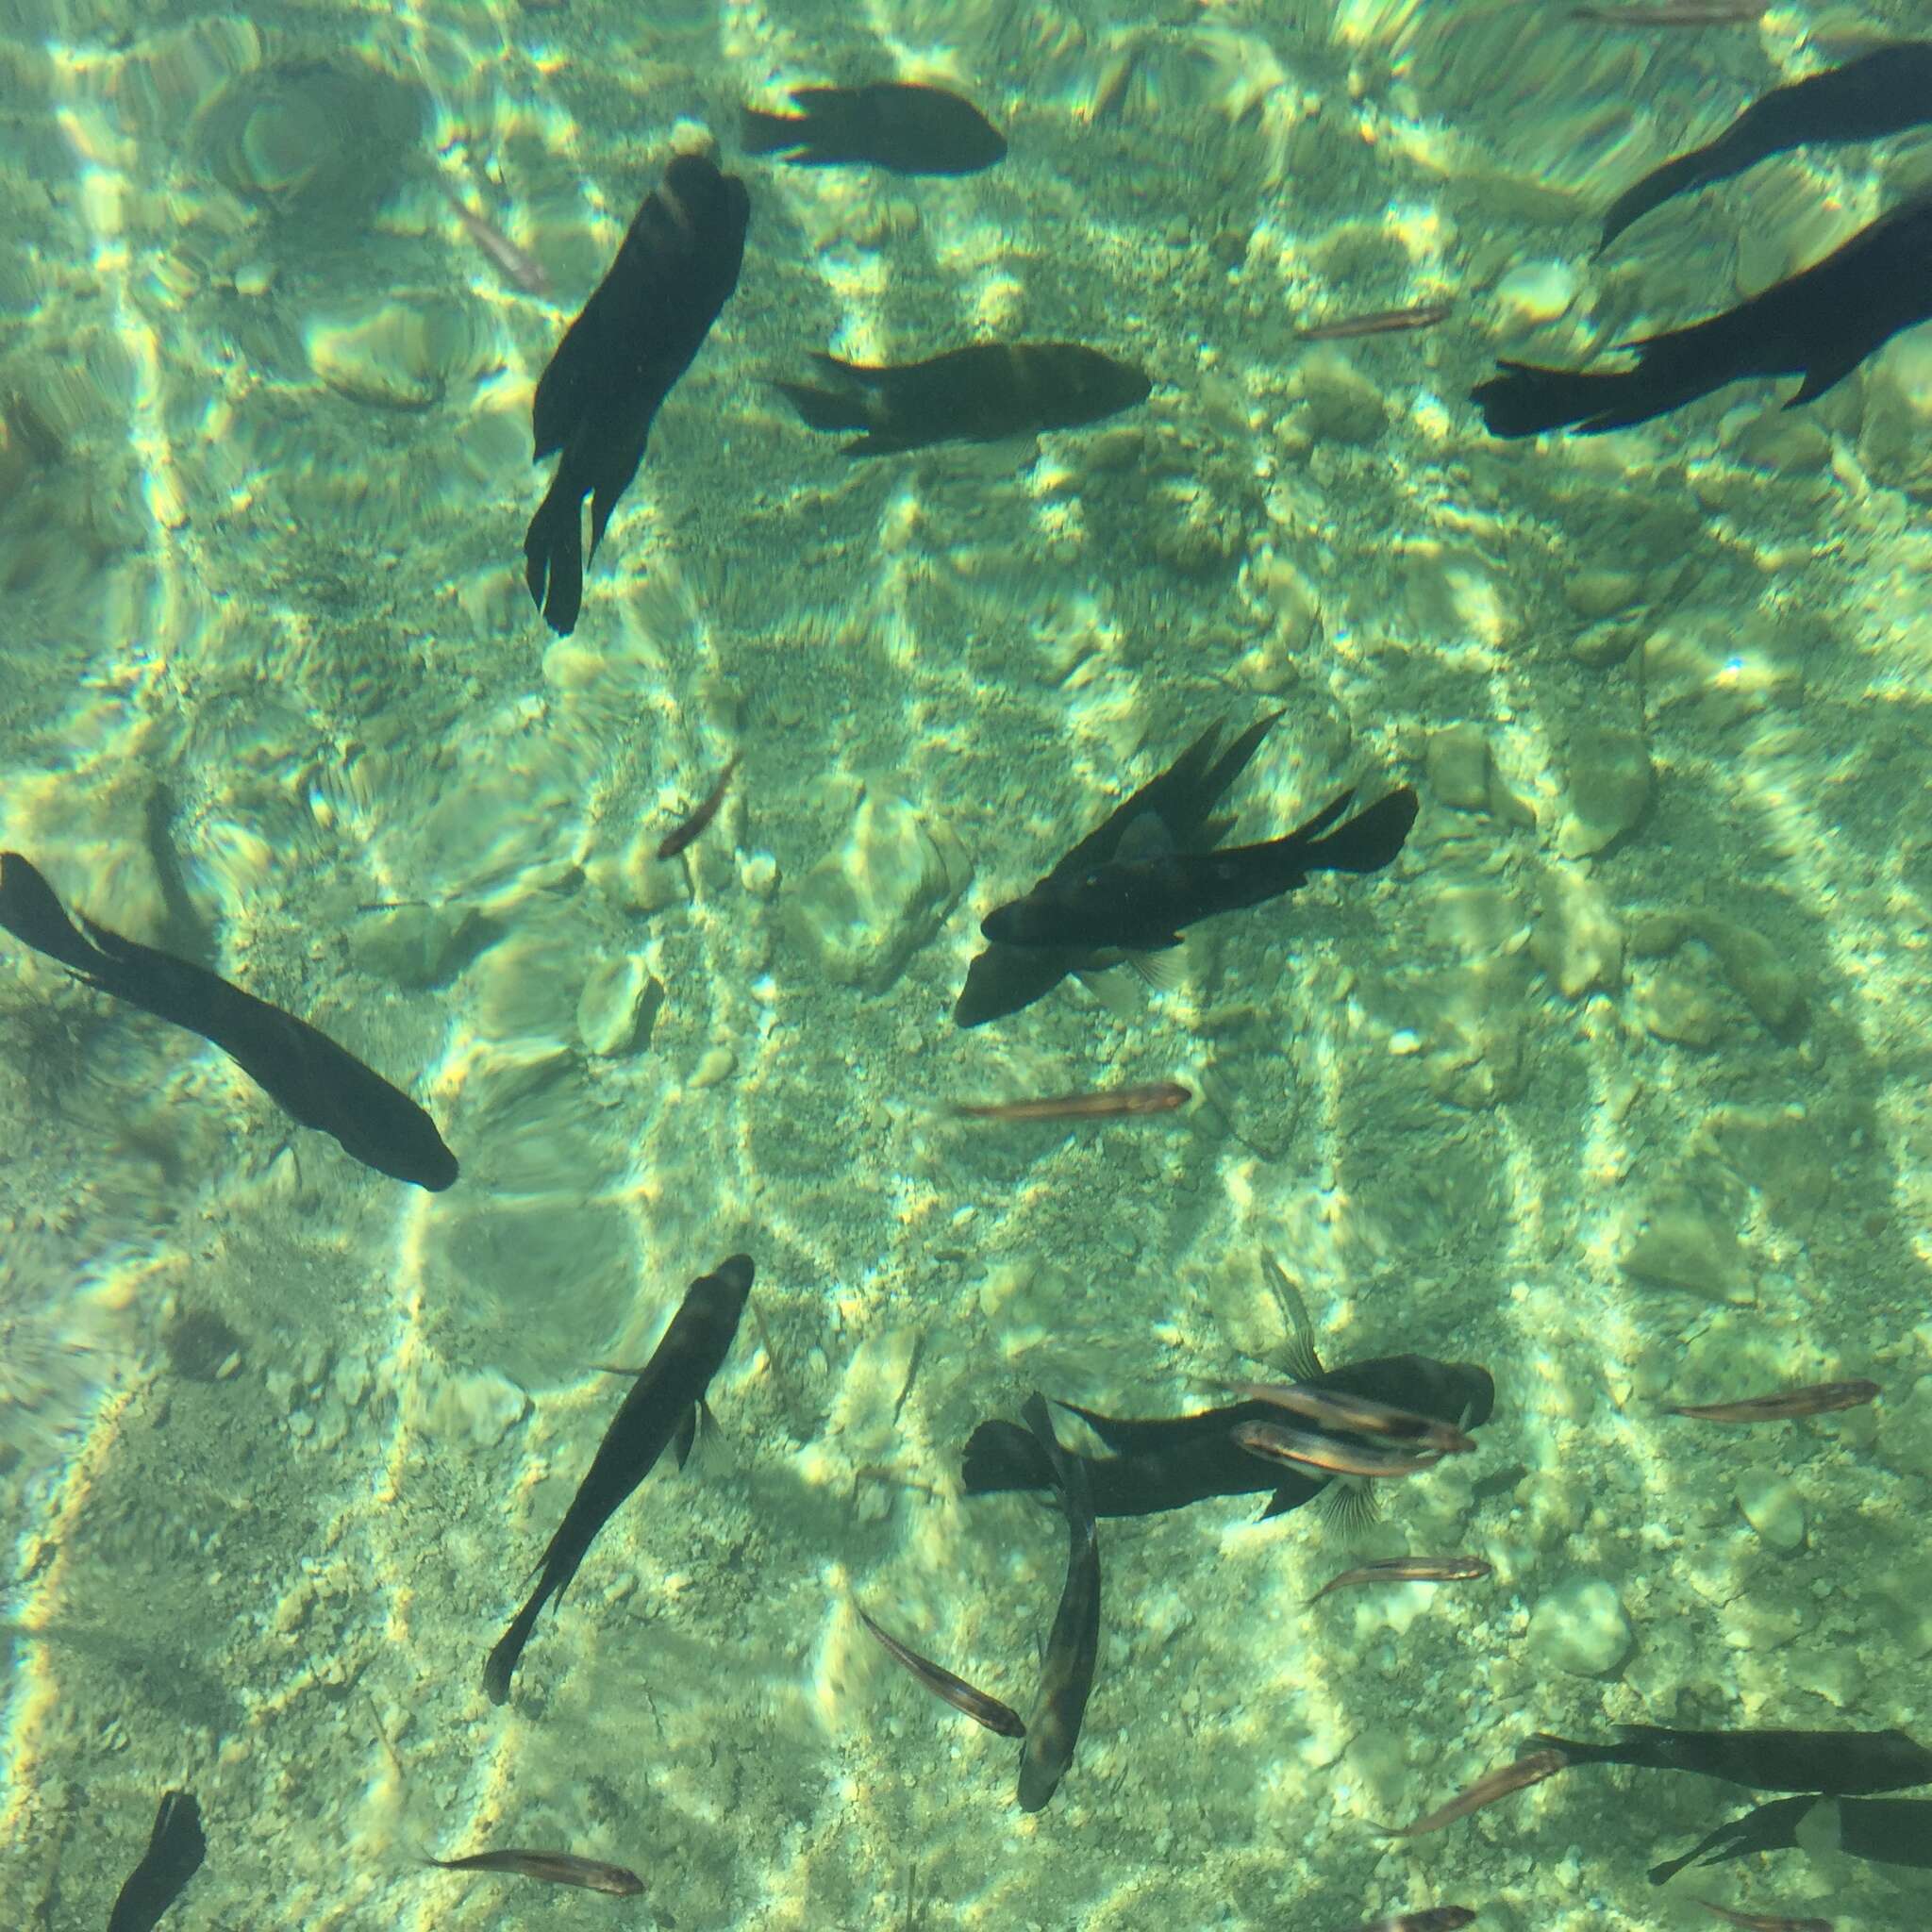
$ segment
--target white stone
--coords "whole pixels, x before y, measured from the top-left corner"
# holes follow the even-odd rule
[[[1546,1665],[1578,1675],[1606,1676],[1614,1674],[1629,1656],[1635,1638],[1615,1589],[1602,1578],[1574,1577],[1540,1600],[1532,1613],[1527,1635],[1530,1651]]]

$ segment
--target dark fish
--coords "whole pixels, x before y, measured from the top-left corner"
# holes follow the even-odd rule
[[[1024,1722],[1008,1706],[911,1649],[876,1624],[867,1613],[860,1609],[856,1612],[870,1634],[929,1691],[995,1733],[1011,1738],[1024,1738],[1026,1734]]]
[[[706,830],[715,818],[725,797],[730,780],[739,763],[739,757],[735,753],[727,762],[711,790],[688,818],[664,838],[657,848],[656,857],[660,859],[668,859],[684,851]]]
[[[1330,1474],[1369,1478],[1391,1479],[1433,1470],[1443,1457],[1435,1450],[1407,1451],[1385,1448],[1318,1431],[1296,1430],[1266,1420],[1240,1422],[1231,1432],[1237,1443],[1247,1453],[1266,1462],[1300,1465]]]
[[[1765,158],[1804,144],[1872,141],[1932,121],[1932,42],[1905,42],[1879,47],[1843,65],[1773,90],[1747,107],[1720,137],[1704,146],[1671,158],[1620,195],[1606,215],[1599,253],[1642,215],[1678,194],[1734,176]]]
[[[1345,340],[1424,329],[1441,323],[1453,310],[1449,302],[1438,301],[1395,309],[1369,312],[1298,328],[1294,339],[1310,342]]]
[[[425,1857],[424,1863],[442,1870],[501,1874],[525,1876],[558,1885],[575,1887],[616,1897],[638,1897],[645,1890],[640,1876],[626,1868],[561,1851],[508,1849],[471,1855],[452,1859]]]
[[[1868,1733],[1787,1730],[1688,1730],[1625,1724],[1618,1727],[1624,1735],[1622,1742],[1606,1744],[1574,1742],[1539,1733],[1529,1741],[1558,1750],[1575,1764],[1610,1763],[1689,1772],[1754,1789],[1842,1795],[1886,1791],[1932,1782],[1932,1753],[1897,1729]]]
[[[1152,384],[1142,371],[1079,344],[1049,343],[979,343],[907,365],[863,365],[815,353],[810,358],[831,388],[780,382],[774,384],[808,425],[820,430],[863,432],[841,448],[848,457],[892,454],[952,441],[985,442],[1087,425],[1145,401]]]
[[[1716,1918],[1729,1924],[1743,1928],[1745,1932],[1833,1932],[1831,1922],[1818,1917],[1799,1917],[1777,1914],[1746,1913],[1708,1900],[1700,1899],[1696,1902]]]
[[[1191,1100],[1191,1091],[1177,1083],[1165,1082],[1147,1085],[1128,1086],[1047,1097],[991,1103],[956,1103],[952,1110],[956,1117],[1010,1122],[1048,1122],[1137,1117],[1174,1110]]]
[[[111,1911],[107,1932],[151,1932],[203,1864],[206,1848],[196,1801],[189,1792],[169,1790],[160,1801],[145,1855],[122,1888]]]
[[[738,280],[749,217],[745,185],[700,156],[681,155],[670,161],[662,185],[639,208],[610,269],[568,328],[537,386],[533,407],[534,461],[561,451],[561,461],[525,538],[527,585],[553,630],[567,635],[580,613],[583,572],[581,500],[591,495],[591,553],[594,552],[615,506],[637,474],[658,408],[697,353]]]
[[[1384,1582],[1439,1582],[1480,1579],[1492,1574],[1492,1566],[1485,1559],[1469,1556],[1443,1557],[1403,1557],[1374,1560],[1350,1569],[1334,1577],[1306,1602],[1305,1608],[1338,1590]]]
[[[42,874],[17,852],[0,853],[0,924],[18,940],[64,965],[83,983],[203,1037],[228,1056],[300,1124],[327,1132],[355,1158],[386,1174],[439,1192],[455,1183],[459,1169],[427,1112],[314,1026],[253,996],[200,966],[130,941],[80,915],[78,930]]]
[[[1661,1886],[1692,1862],[1710,1863],[1781,1849],[1832,1850],[1869,1860],[1922,1870],[1932,1869],[1932,1801],[1903,1799],[1829,1799],[1806,1795],[1769,1802],[1714,1830],[1685,1855],[1651,1869],[1651,1883]]]
[[[1474,1909],[1457,1906],[1448,1906],[1384,1917],[1362,1928],[1362,1932],[1459,1932],[1475,1922],[1477,1915]]]
[[[567,1586],[602,1526],[649,1473],[666,1448],[672,1447],[681,1469],[690,1451],[707,1390],[729,1352],[754,1277],[754,1263],[748,1256],[735,1255],[720,1264],[716,1272],[694,1280],[658,1344],[610,1423],[590,1468],[543,1556],[538,1584],[488,1658],[482,1684],[491,1702],[500,1705],[508,1700],[511,1677],[541,1607]]]
[[[1017,1795],[1021,1809],[1036,1813],[1048,1804],[1073,1758],[1095,1670],[1099,1634],[1100,1575],[1094,1510],[1084,1459],[1067,1455],[1058,1441],[1044,1398],[1034,1392],[1023,1404],[1022,1414],[1047,1462],[1065,1510],[1069,1530],[1068,1572],[1043,1659],[1040,1690],[1023,1751]]]
[[[1880,1394],[1879,1385],[1868,1380],[1855,1379],[1793,1389],[1764,1395],[1719,1404],[1669,1406],[1664,1412],[1694,1419],[1744,1424],[1801,1418],[1867,1405]]]
[[[1559,1749],[1543,1749],[1525,1756],[1488,1774],[1437,1810],[1405,1827],[1374,1826],[1384,1837],[1411,1838],[1438,1831],[1507,1796],[1545,1779],[1567,1767],[1569,1760]]]
[[[750,155],[782,154],[791,163],[813,166],[869,164],[900,175],[967,175],[998,163],[1008,150],[1005,139],[970,102],[945,90],[916,83],[874,83],[849,88],[813,87],[792,90],[789,97],[801,114],[777,114],[746,108],[742,119],[742,143]]]
[[[1085,1463],[1098,1516],[1138,1516],[1176,1508],[1209,1498],[1274,1490],[1262,1520],[1297,1507],[1321,1492],[1332,1479],[1318,1471],[1273,1468],[1241,1449],[1230,1431],[1243,1422],[1268,1422],[1280,1414],[1273,1404],[1255,1402],[1168,1419],[1116,1419],[1064,1402],[1059,1405],[1088,1423],[1113,1453],[1102,1458],[1068,1457]],[[1368,1396],[1470,1427],[1485,1424],[1493,1409],[1494,1387],[1487,1372],[1474,1366],[1407,1354],[1324,1371],[1313,1360],[1300,1364],[1299,1379],[1345,1393]],[[992,1420],[976,1427],[965,1447],[963,1486],[970,1494],[1044,1487],[1052,1480],[1047,1459],[1029,1432],[1008,1422]]]
[[[1596,373],[1502,361],[1500,374],[1473,391],[1491,435],[1514,439],[1567,426],[1588,435],[1629,426],[1665,414],[1745,377],[1802,375],[1804,383],[1784,406],[1791,408],[1826,393],[1894,334],[1932,315],[1932,197],[1895,207],[1816,264],[1721,313],[1692,325],[1624,344],[1639,358],[1636,369]]]
[[[1223,850],[1111,860],[1083,874],[1045,879],[1022,898],[996,908],[982,921],[982,935],[993,943],[1057,950],[1154,952],[1179,945],[1181,929],[1204,918],[1254,906],[1301,888],[1311,872],[1325,870],[1368,874],[1384,869],[1398,856],[1418,813],[1418,794],[1405,786],[1328,832],[1354,797],[1347,791],[1289,836],[1261,844]]]
[[[1225,1385],[1244,1401],[1259,1401],[1307,1418],[1327,1431],[1418,1442],[1442,1456],[1474,1453],[1475,1441],[1455,1425],[1365,1399],[1295,1384],[1232,1383]]]
[[[1204,850],[1216,844],[1233,824],[1233,815],[1216,816],[1214,808],[1282,714],[1277,711],[1251,725],[1224,752],[1218,751],[1223,725],[1209,726],[1168,770],[1141,788],[1059,860],[1039,884],[1042,887],[1067,877],[1078,877],[1116,858],[1150,848]],[[1099,970],[1119,960],[1074,947],[1062,951],[991,945],[974,958],[953,1017],[965,1028],[1017,1012],[1052,991],[1068,974]]]

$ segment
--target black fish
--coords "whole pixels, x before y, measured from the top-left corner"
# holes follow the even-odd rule
[[[1017,1795],[1021,1809],[1035,1813],[1046,1806],[1072,1761],[1094,1674],[1099,1635],[1100,1574],[1094,1508],[1085,1459],[1068,1456],[1058,1441],[1044,1398],[1036,1392],[1027,1397],[1021,1411],[1058,1489],[1070,1529],[1067,1574],[1043,1659],[1040,1690],[1023,1751]]]
[[[875,83],[850,88],[812,87],[791,91],[790,99],[803,112],[794,116],[745,108],[741,139],[748,154],[782,153],[789,162],[812,166],[854,164],[875,166],[899,175],[966,175],[991,167],[1007,154],[1006,140],[970,102],[947,91],[914,83]]]
[[[670,161],[662,185],[644,201],[627,230],[613,264],[568,329],[538,383],[533,406],[534,461],[562,451],[561,461],[525,538],[527,586],[554,631],[572,632],[580,610],[583,571],[581,503],[591,495],[591,555],[619,499],[635,477],[657,410],[694,358],[738,281],[750,208],[745,186],[703,157],[683,154]]]
[[[998,944],[1066,950],[1155,952],[1179,945],[1181,928],[1208,917],[1254,906],[1301,888],[1311,872],[1324,870],[1366,874],[1384,869],[1398,856],[1418,813],[1417,793],[1407,787],[1396,790],[1333,830],[1327,830],[1353,801],[1353,790],[1344,792],[1290,835],[1265,843],[1224,850],[1114,859],[1081,874],[1048,878],[1022,898],[993,909],[981,924],[984,937]]]
[[[1577,1743],[1538,1733],[1530,1744],[1559,1749],[1573,1764],[1611,1763],[1690,1772],[1756,1789],[1840,1795],[1871,1793],[1932,1783],[1932,1753],[1897,1729],[1867,1733],[1787,1730],[1687,1730],[1621,1724],[1623,1740],[1608,1744]]]
[[[439,1192],[456,1182],[459,1169],[427,1112],[314,1026],[253,996],[200,966],[124,938],[80,915],[77,930],[48,884],[24,856],[0,852],[0,927],[68,968],[83,983],[203,1037],[223,1051],[301,1124],[329,1133],[350,1156],[384,1174]]]
[[[1804,1846],[1811,1850],[1834,1850],[1856,1857],[1922,1870],[1932,1869],[1932,1800],[1890,1799],[1835,1799],[1802,1795],[1770,1802],[1709,1833],[1689,1852],[1650,1870],[1652,1884],[1662,1885],[1693,1861],[1708,1864],[1759,1853]]]
[[[1316,1472],[1285,1471],[1264,1463],[1242,1449],[1230,1433],[1241,1422],[1279,1420],[1278,1407],[1249,1400],[1217,1409],[1162,1419],[1118,1419],[1063,1402],[1059,1406],[1085,1420],[1113,1453],[1102,1458],[1071,1457],[1085,1464],[1098,1517],[1139,1516],[1179,1507],[1208,1498],[1273,1491],[1261,1520],[1296,1508],[1321,1492],[1332,1479]],[[1316,1388],[1379,1400],[1465,1427],[1483,1424],[1493,1411],[1494,1385],[1487,1372],[1474,1365],[1406,1354],[1327,1370],[1311,1361],[1298,1367],[1296,1379]],[[1053,1476],[1045,1457],[1029,1432],[1007,1421],[989,1421],[975,1428],[966,1446],[962,1474],[968,1494],[1046,1486]]]
[[[1087,425],[1145,401],[1152,386],[1143,371],[1079,344],[1049,342],[974,345],[907,365],[864,365],[816,353],[810,358],[830,389],[783,382],[774,384],[808,425],[821,430],[863,432],[841,448],[848,457],[891,454],[952,441],[987,441]]]
[[[603,1525],[650,1472],[667,1446],[673,1446],[680,1469],[690,1452],[706,1391],[730,1349],[754,1277],[752,1258],[738,1254],[722,1262],[716,1272],[694,1280],[658,1344],[610,1423],[590,1469],[543,1555],[537,1585],[488,1658],[482,1682],[487,1694],[498,1706],[508,1700],[511,1677],[541,1607],[568,1585]]]
[[[161,1798],[145,1855],[121,1890],[109,1917],[108,1932],[151,1932],[203,1864],[206,1848],[196,1800],[189,1792],[170,1790]]]
[[[1591,435],[1652,420],[1745,377],[1803,375],[1804,381],[1785,408],[1806,404],[1828,391],[1894,334],[1932,315],[1932,198],[1923,198],[1889,211],[1816,264],[1713,317],[1623,345],[1640,358],[1634,370],[1591,373],[1501,360],[1499,374],[1472,392],[1491,434],[1503,438],[1524,437],[1565,426]]]
[[[1734,176],[1762,159],[1804,144],[1871,141],[1932,121],[1932,42],[1906,42],[1879,47],[1841,66],[1774,89],[1751,104],[1721,136],[1704,146],[1671,158],[1620,195],[1607,213],[1599,253],[1642,215],[1678,194]]]
[[[1232,814],[1215,817],[1215,807],[1282,714],[1277,711],[1253,724],[1217,757],[1223,725],[1209,726],[1168,770],[1140,789],[1060,859],[1040,883],[1040,887],[1084,874],[1129,851],[1154,846],[1200,850],[1214,846],[1234,823]],[[1019,948],[993,944],[974,958],[953,1017],[966,1028],[1018,1011],[1049,992],[1067,974],[1096,970],[1116,961],[1082,949]]]

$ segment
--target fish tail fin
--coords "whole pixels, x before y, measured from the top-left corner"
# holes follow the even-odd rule
[[[525,538],[526,585],[553,631],[561,636],[573,632],[581,608],[583,575],[581,494],[564,488],[562,466],[528,526]]]
[[[1590,434],[1631,425],[1663,413],[1690,397],[1675,387],[1662,385],[1643,371],[1584,372],[1502,360],[1499,374],[1472,391],[1490,435],[1512,440],[1567,427]]]
[[[746,153],[753,156],[767,155],[804,145],[808,138],[809,115],[774,113],[746,106],[741,112],[741,142]]]
[[[828,431],[865,430],[869,425],[862,398],[853,393],[815,388],[806,385],[778,381],[771,385],[788,401],[804,423],[812,428]]]
[[[29,946],[99,985],[114,962],[93,945],[67,915],[48,882],[24,856],[14,852],[0,853],[0,926]]]
[[[1413,788],[1402,787],[1362,810],[1327,836],[1312,840],[1301,857],[1305,867],[1366,875],[1386,868],[1399,855],[1418,814],[1419,799]]]
[[[481,1680],[483,1689],[492,1705],[502,1706],[508,1702],[513,1674],[532,1631],[539,1613],[551,1593],[548,1576],[530,1595],[488,1657]]]

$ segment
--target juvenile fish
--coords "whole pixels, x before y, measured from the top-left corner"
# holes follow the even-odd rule
[[[206,1848],[196,1800],[186,1791],[169,1790],[161,1798],[145,1855],[123,1886],[110,1913],[108,1932],[151,1932],[203,1864]]]
[[[482,1872],[525,1876],[558,1885],[575,1887],[616,1897],[641,1896],[644,1889],[641,1878],[626,1868],[561,1851],[504,1849],[447,1859],[425,1857],[425,1864],[449,1871]]]
[[[659,859],[668,859],[684,851],[706,830],[715,818],[724,799],[732,776],[739,763],[739,755],[733,754],[711,790],[694,810],[659,843],[655,856]]]
[[[1444,1557],[1402,1557],[1370,1561],[1339,1574],[1305,1602],[1305,1607],[1317,1603],[1332,1591],[1346,1588],[1388,1582],[1439,1582],[1479,1579],[1492,1574],[1492,1566],[1488,1560],[1470,1556]]]
[[[526,293],[541,296],[549,292],[548,277],[541,264],[528,252],[513,242],[490,221],[470,209],[458,190],[439,173],[435,182],[468,239],[486,255],[513,285]]]
[[[1094,1511],[1086,1468],[1081,1458],[1069,1457],[1059,1445],[1043,1397],[1034,1392],[1023,1406],[1022,1414],[1047,1458],[1067,1516],[1070,1541],[1067,1574],[1043,1660],[1040,1690],[1023,1751],[1017,1796],[1022,1810],[1036,1812],[1046,1807],[1073,1758],[1095,1670],[1099,1634],[1100,1575]]]
[[[650,1472],[667,1446],[673,1448],[680,1469],[688,1457],[708,1387],[729,1352],[755,1274],[750,1257],[737,1254],[691,1283],[678,1310],[609,1424],[583,1481],[545,1550],[537,1585],[487,1659],[482,1684],[492,1704],[507,1702],[513,1674],[543,1604],[565,1590],[603,1525]]]
[[[1141,370],[1080,344],[1048,343],[976,344],[907,365],[859,365],[817,353],[810,358],[828,388],[781,382],[774,385],[808,426],[821,430],[863,432],[841,449],[851,457],[894,454],[953,441],[987,442],[1088,425],[1145,401],[1152,384]]]
[[[1775,1914],[1746,1913],[1708,1900],[1700,1899],[1696,1902],[1715,1917],[1729,1924],[1743,1928],[1748,1932],[1833,1932],[1831,1922],[1818,1917],[1797,1917]]]
[[[1529,1742],[1556,1749],[1574,1764],[1609,1763],[1690,1772],[1755,1789],[1840,1795],[1866,1794],[1932,1783],[1932,1753],[1896,1728],[1872,1733],[1787,1730],[1692,1730],[1624,1724],[1622,1741],[1606,1744],[1576,1742],[1539,1733]]]
[[[1025,1724],[1010,1707],[913,1650],[882,1628],[862,1608],[856,1611],[859,1620],[882,1647],[931,1692],[996,1734],[1013,1738],[1024,1738]]]
[[[1856,1379],[1804,1387],[1722,1404],[1667,1406],[1666,1413],[1708,1421],[1746,1424],[1801,1418],[1867,1405],[1881,1393],[1879,1386],[1869,1380]]]
[[[1374,1826],[1385,1836],[1406,1838],[1432,1833],[1471,1815],[1507,1796],[1546,1779],[1565,1768],[1570,1761],[1560,1750],[1547,1749],[1531,1753],[1484,1776],[1449,1803],[1406,1827]]]
[[[1474,1923],[1477,1915],[1474,1909],[1458,1906],[1447,1906],[1385,1917],[1362,1928],[1362,1932],[1457,1932]]]
[[[1403,786],[1330,831],[1354,798],[1351,788],[1288,836],[1264,843],[1218,851],[1111,860],[1077,875],[1054,876],[987,915],[981,925],[982,936],[998,944],[1060,950],[1157,952],[1179,945],[1182,929],[1202,919],[1255,906],[1298,890],[1318,870],[1367,874],[1385,869],[1400,854],[1420,807],[1416,791]]]
[[[1896,333],[1932,316],[1932,197],[1923,197],[1893,208],[1819,262],[1736,306],[1697,323],[1624,344],[1639,358],[1635,369],[1597,373],[1502,360],[1497,375],[1472,392],[1491,434],[1507,440],[1565,427],[1588,435],[1626,427],[1664,415],[1746,377],[1802,375],[1805,380],[1784,407],[1792,408],[1825,394]]]
[[[382,1174],[439,1192],[455,1183],[459,1168],[426,1111],[316,1027],[251,995],[203,967],[121,937],[81,915],[76,928],[42,874],[19,853],[0,853],[0,928],[68,968],[82,983],[202,1037],[223,1051],[299,1124],[330,1134],[350,1156]]]
[[[1369,312],[1297,328],[1295,340],[1311,342],[1344,340],[1424,329],[1441,323],[1452,311],[1451,303],[1440,301],[1386,310]]]
[[[1352,1442],[1341,1438],[1291,1429],[1268,1422],[1243,1421],[1232,1430],[1235,1441],[1247,1453],[1264,1460],[1302,1464],[1332,1474],[1372,1478],[1396,1478],[1431,1470],[1442,1459],[1439,1452],[1430,1451],[1409,1454]]]
[[[1417,1441],[1441,1455],[1472,1454],[1476,1446],[1474,1439],[1454,1424],[1358,1396],[1296,1384],[1231,1383],[1226,1386],[1244,1400],[1260,1402],[1306,1416],[1323,1429]]]
[[[611,267],[565,333],[537,386],[533,406],[534,462],[561,452],[551,485],[527,529],[525,543],[526,584],[554,632],[571,633],[580,611],[583,574],[582,501],[591,498],[590,552],[593,555],[614,508],[636,475],[658,408],[695,357],[738,282],[750,204],[744,185],[698,155],[679,155],[633,219]]]
[[[1167,1082],[992,1103],[956,1103],[952,1109],[956,1117],[1012,1122],[1108,1119],[1168,1112],[1186,1105],[1192,1097],[1191,1090],[1176,1083]]]
[[[744,149],[752,155],[781,154],[788,162],[808,166],[871,165],[900,175],[965,175],[991,167],[1007,153],[1007,141],[970,102],[945,90],[918,83],[875,83],[848,88],[810,87],[791,91],[790,97],[800,114],[777,114],[746,108],[741,120]]]

